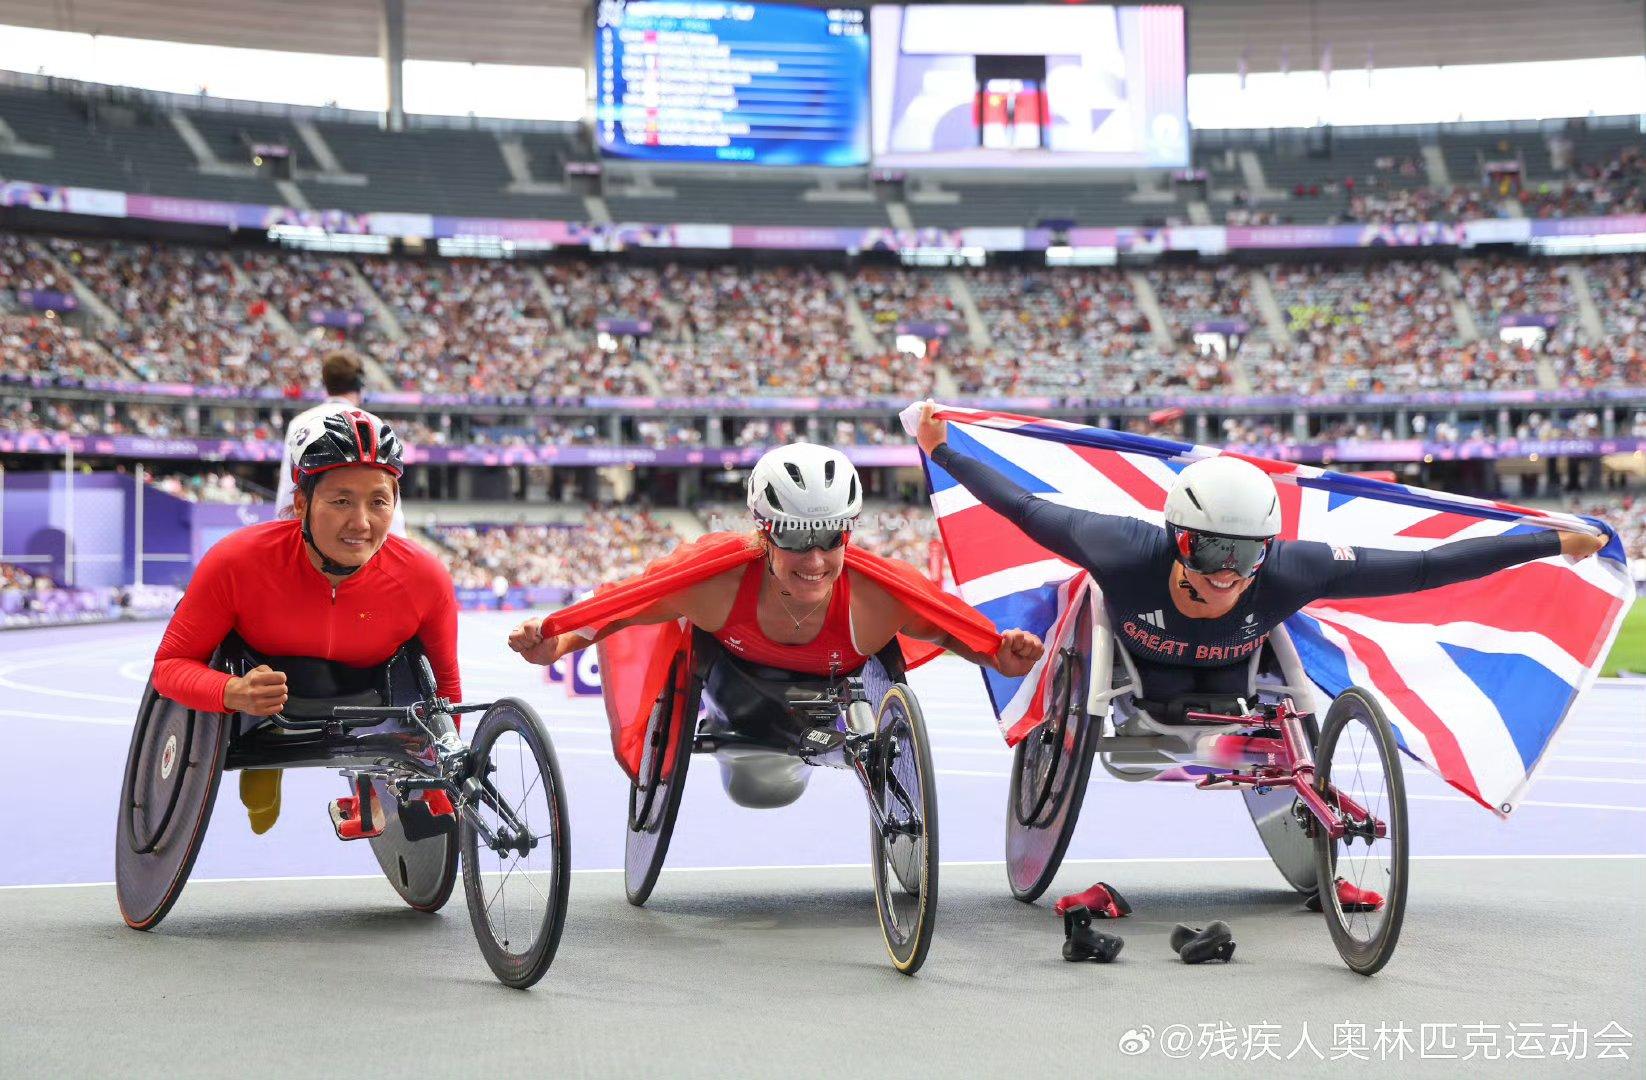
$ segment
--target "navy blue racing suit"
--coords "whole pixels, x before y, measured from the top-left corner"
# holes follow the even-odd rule
[[[1163,528],[1133,518],[1107,515],[1059,505],[1031,494],[990,466],[958,453],[945,442],[930,456],[984,504],[1015,524],[1040,545],[1088,571],[1098,586],[1114,633],[1135,662],[1149,700],[1168,701],[1190,694],[1245,695],[1247,662],[1274,627],[1316,599],[1398,595],[1471,580],[1522,563],[1556,555],[1560,550],[1559,535],[1553,531],[1456,541],[1423,551],[1393,551],[1277,539],[1254,581],[1225,616],[1206,619],[1189,618],[1178,611],[1169,594],[1176,555]]]

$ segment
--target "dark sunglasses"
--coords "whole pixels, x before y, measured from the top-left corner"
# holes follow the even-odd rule
[[[774,546],[786,551],[798,553],[817,548],[827,551],[835,550],[844,544],[850,530],[839,528],[809,527],[779,527],[768,523],[766,531]]]
[[[1203,575],[1210,575],[1225,571],[1233,571],[1241,578],[1251,578],[1264,562],[1272,544],[1272,539],[1236,537],[1184,529],[1175,529],[1175,545],[1179,559],[1187,568]]]

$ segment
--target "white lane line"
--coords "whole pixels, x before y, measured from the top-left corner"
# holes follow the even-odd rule
[[[59,662],[87,651],[83,643],[66,641],[49,646],[38,646],[26,648],[9,648],[5,651],[10,660],[29,660],[41,658]],[[100,654],[136,647],[138,643],[126,641],[97,642],[97,648]],[[151,655],[160,638],[157,633],[153,644],[140,645]],[[14,631],[7,631],[0,635],[0,639],[9,641],[14,639],[4,635],[18,633]]]
[[[152,657],[148,659],[139,659],[126,662],[119,667],[118,674],[121,678],[140,684],[146,685],[153,667]]]
[[[1553,801],[1529,800],[1516,804],[1516,808],[1533,807],[1567,809],[1605,810],[1626,812],[1646,813],[1646,806],[1634,806],[1611,804],[1579,803]],[[1408,793],[1408,800],[1444,802],[1453,802],[1464,805],[1478,805],[1472,800],[1460,795],[1422,795]]]
[[[1597,777],[1551,774],[1538,777],[1538,781],[1646,785],[1646,779],[1633,777]],[[1093,773],[1090,783],[1116,783],[1130,786],[1144,784],[1165,787],[1193,786],[1191,781],[1125,781]],[[987,770],[937,768],[937,775],[1009,778],[1010,772]],[[1448,791],[1452,790],[1444,780],[1426,771],[1412,770],[1405,775],[1409,787],[1413,783],[1431,783]]]
[[[82,700],[121,704],[130,704],[130,697],[125,697],[58,689],[18,682],[7,677],[16,672],[35,669],[60,663],[60,658],[9,664],[0,668],[0,686],[24,692],[75,700]]]
[[[1612,810],[1626,812],[1646,813],[1646,806],[1529,800],[1519,803],[1517,807],[1538,807],[1543,808]],[[1193,784],[1185,781],[1175,782],[1156,782],[1148,781],[1135,783],[1105,778],[1092,777],[1091,783],[1122,784],[1143,788],[1160,789],[1193,789]],[[1006,779],[1010,774],[992,771],[939,769],[934,772],[939,776]],[[1472,800],[1460,795],[1426,794],[1407,794],[1409,800],[1444,802],[1462,805],[1478,805]]]
[[[130,727],[135,720],[131,718],[123,719],[56,714],[0,709],[0,716],[3,716],[52,722],[88,724],[106,726]]]
[[[1646,748],[1646,738],[1632,739],[1596,739],[1572,738],[1562,740],[1562,747],[1578,746],[1595,747],[1618,747],[1632,749],[1639,749]]]
[[[1481,853],[1477,854],[1426,854],[1409,856],[1411,861],[1434,862],[1451,861],[1646,860],[1646,853],[1543,853],[1539,854]],[[1169,857],[1065,858],[1062,865],[1258,863],[1272,864],[1270,856],[1173,856]],[[840,870],[861,870],[869,868],[867,863],[836,863],[826,864],[663,867],[662,874],[684,874]],[[381,881],[384,877],[379,873],[219,878],[191,878],[188,885],[299,883],[334,881]],[[0,892],[114,887],[114,881],[0,885]],[[996,867],[1005,865],[1004,860],[941,860],[942,867]],[[574,868],[571,873],[584,875],[625,873],[622,867]]]
[[[0,708],[0,716],[39,721],[128,728],[133,724],[133,719],[30,712]],[[1538,780],[1554,782],[1646,785],[1646,779],[1627,777],[1592,777],[1557,775],[1544,775]],[[938,768],[935,774],[942,776],[1009,779],[1011,773],[999,771]],[[563,755],[603,757],[610,756],[611,749],[556,745],[556,753]],[[1528,801],[1519,805],[1581,808],[1620,809],[1639,812],[1643,808],[1631,807],[1614,807],[1603,804],[1587,804]],[[609,729],[592,727],[565,727],[551,725],[551,734],[567,734],[609,735]],[[946,747],[939,750],[940,756],[948,754],[1005,754],[1004,750],[985,750],[957,747]],[[1460,797],[1411,794],[1410,798],[1465,802],[1471,801]],[[1089,782],[1133,785],[1129,782],[1094,775]],[[1427,773],[1414,772],[1411,779],[1428,778],[1439,784],[1443,782]],[[1187,782],[1163,783],[1152,786],[1177,787]],[[1589,760],[1613,761],[1617,759],[1601,758]]]
[[[1532,800],[1518,804],[1519,807],[1531,807],[1550,808],[1606,810],[1628,812],[1646,813],[1646,806],[1628,806],[1609,804],[1577,803]]]
[[[1613,756],[1592,756],[1570,755],[1562,754],[1550,759],[1551,761],[1570,762],[1599,763],[1621,765],[1641,765],[1646,766],[1646,758],[1632,758]]]

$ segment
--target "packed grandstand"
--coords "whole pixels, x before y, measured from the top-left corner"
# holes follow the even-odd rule
[[[186,110],[140,94],[117,99],[124,108],[171,121],[137,143],[96,89],[12,78],[0,98],[0,175],[14,177],[0,238],[0,460],[12,472],[53,467],[73,447],[77,468],[142,473],[146,485],[175,500],[253,506],[274,486],[272,451],[291,417],[314,395],[320,358],[342,348],[367,360],[368,399],[439,472],[410,482],[409,502],[439,507],[413,534],[448,563],[467,602],[514,605],[535,588],[570,595],[631,571],[702,530],[736,525],[735,485],[760,448],[801,438],[846,447],[867,471],[877,544],[939,575],[914,452],[895,412],[912,398],[1024,404],[1044,413],[1349,468],[1398,469],[1405,479],[1592,513],[1618,526],[1633,559],[1646,558],[1646,256],[1622,247],[1553,258],[1523,245],[1405,244],[1394,231],[1345,249],[1135,252],[1109,266],[1051,266],[1027,250],[983,261],[945,248],[942,267],[915,267],[897,251],[827,252],[512,250],[442,258],[421,245],[369,251],[283,244],[264,231],[210,234],[127,219],[118,235],[37,196],[54,183],[279,204],[285,191],[265,175],[227,167],[252,141],[329,142],[353,185],[300,174],[301,193],[350,213],[446,209],[520,217],[581,214],[590,204],[564,184],[529,198],[512,190],[502,157],[489,179],[458,163],[490,152],[476,133],[425,131],[394,136],[358,125]],[[1050,229],[1054,241],[1083,227],[1163,231],[1194,225],[1400,228],[1495,219],[1512,222],[1646,213],[1646,162],[1637,125],[1574,122],[1340,133],[1325,155],[1287,155],[1270,133],[1220,133],[1199,143],[1184,184],[1140,172],[1134,186],[989,188],[914,180],[885,196],[817,202],[792,181],[609,183],[605,203],[621,219],[869,227]],[[4,565],[0,612],[8,623],[145,611],[119,588],[79,598],[43,559]],[[588,156],[573,132],[520,135],[541,168]],[[155,146],[197,128],[193,169]]]

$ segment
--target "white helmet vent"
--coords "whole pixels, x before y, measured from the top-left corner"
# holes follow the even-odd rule
[[[774,448],[761,457],[751,472],[748,491],[750,509],[758,519],[787,526],[818,522],[849,522],[858,517],[862,508],[861,482],[849,459],[835,449],[814,444],[801,443]]]
[[[1230,536],[1261,538],[1276,536],[1281,531],[1282,517],[1275,484],[1267,474],[1249,462],[1230,456],[1216,456],[1195,461],[1184,468],[1168,493],[1164,508],[1165,522],[1179,528]]]

